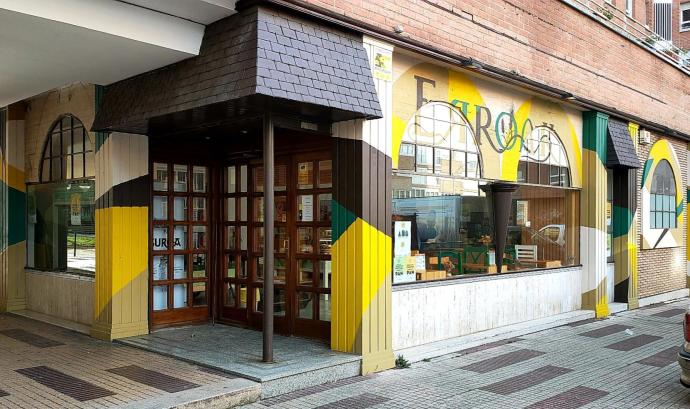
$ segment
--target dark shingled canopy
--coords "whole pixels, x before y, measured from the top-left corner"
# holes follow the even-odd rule
[[[93,131],[116,131],[138,133],[150,133],[152,121],[157,125],[166,124],[166,118],[183,118],[201,123],[209,122],[207,107],[213,106],[214,121],[251,112],[261,112],[268,103],[275,109],[296,113],[307,113],[324,121],[338,121],[359,118],[380,118],[382,114],[371,73],[368,56],[364,48],[361,35],[340,30],[280,11],[255,6],[208,26],[198,56],[106,86],[93,127]]]
[[[628,123],[610,118],[608,124],[607,151],[607,160],[606,166],[612,168],[640,168],[640,162],[637,156],[635,148],[628,129]]]

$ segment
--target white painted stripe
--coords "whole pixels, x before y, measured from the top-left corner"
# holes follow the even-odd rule
[[[106,140],[96,154],[96,197],[99,197],[114,186],[148,174],[148,137],[144,135],[117,133],[113,133]]]
[[[582,274],[582,292],[585,293],[596,288],[601,281],[606,277],[607,266],[606,259],[606,232],[593,228],[582,226],[580,227],[581,263],[583,267]]]

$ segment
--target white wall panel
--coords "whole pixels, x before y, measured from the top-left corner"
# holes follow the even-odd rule
[[[392,300],[393,330],[393,349],[397,350],[517,323],[577,310],[581,308],[581,269],[579,267],[539,272],[507,275],[500,277],[488,277],[475,280],[468,279],[399,287],[394,287]]]

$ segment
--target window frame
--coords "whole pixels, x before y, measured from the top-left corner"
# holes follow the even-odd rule
[[[74,115],[70,114],[62,114],[53,122],[48,132],[43,145],[39,166],[38,179],[39,183],[53,183],[74,180],[91,179],[95,179],[95,147],[86,128],[81,120]],[[75,152],[74,148],[75,144],[75,130],[81,130],[82,144],[81,151]],[[81,155],[81,174],[75,177],[75,163],[74,158]],[[53,147],[55,144],[52,139],[57,136],[60,138],[58,145],[60,149],[59,154],[53,154]],[[53,172],[54,169],[53,162],[59,160],[59,170],[60,174],[59,177],[54,177]],[[70,120],[69,127],[65,128],[62,125],[65,118]],[[64,135],[69,135],[70,143],[65,146]],[[93,165],[93,169],[89,169],[87,157],[91,156],[91,162]],[[44,169],[47,161],[48,169],[47,179],[45,178]],[[68,174],[66,168],[68,163],[72,171]],[[62,152],[67,145],[69,152]],[[93,170],[93,174],[88,174],[88,170]]]
[[[690,31],[690,2],[686,2],[679,5],[679,32],[685,32]],[[684,12],[688,12],[688,19],[684,21],[683,16]]]
[[[95,229],[95,212],[97,198],[95,196],[95,143],[84,123],[76,116],[70,113],[60,115],[53,121],[46,134],[39,161],[37,181],[28,183],[27,186],[42,186],[52,189],[60,189],[64,186],[80,185],[84,187],[86,182],[94,192],[93,202],[89,201],[81,202],[80,207],[91,207],[93,212],[93,229]],[[37,266],[35,260],[29,260],[29,252],[27,252],[26,263],[27,268],[39,271],[47,271],[58,274],[78,275],[91,278],[95,277],[95,270],[86,269],[70,266],[68,258],[64,269],[59,265],[52,265],[48,268]],[[60,250],[60,246],[56,242],[52,243],[53,251]],[[76,163],[80,164],[81,168],[80,172],[74,173]],[[29,212],[27,212],[26,228],[29,228]],[[59,175],[52,175],[55,168],[59,169]],[[60,152],[53,155],[53,150],[56,146]],[[77,245],[76,237],[77,233],[73,231],[75,235],[75,250]],[[95,230],[94,231],[94,252],[95,250]],[[65,135],[69,140],[68,144],[65,140]],[[51,202],[50,206],[55,206],[55,202]],[[63,126],[65,120],[70,121]],[[75,151],[75,147],[79,147],[79,151]],[[69,253],[72,247],[67,247]],[[69,165],[70,171],[66,171]],[[77,140],[80,135],[81,141]],[[59,162],[59,166],[54,164]],[[47,171],[44,166],[48,166]],[[72,226],[70,221],[68,226]],[[80,224],[76,226],[86,226]]]
[[[411,174],[421,176],[431,176],[452,179],[474,180],[478,181],[482,179],[483,162],[480,149],[470,123],[462,112],[456,107],[451,104],[440,101],[429,101],[420,108],[414,115],[415,119],[412,129],[414,133],[415,141],[410,141],[405,138],[410,132],[409,127],[405,132],[398,153],[399,158],[403,156],[412,158],[412,169],[395,169],[394,173],[405,174]],[[437,121],[447,122],[449,130],[453,127],[461,127],[461,132],[464,128],[465,140],[465,148],[453,147],[451,139],[445,144],[418,142],[416,129],[420,127],[423,120],[431,121],[433,125],[432,135],[436,136],[436,125]],[[449,109],[449,120],[434,118],[435,112],[430,116],[420,114],[421,110],[425,108],[431,108],[435,110],[438,105]],[[447,174],[437,168],[437,151],[448,151],[449,165]],[[419,160],[420,148],[430,149],[430,155],[423,155],[427,160],[429,167],[419,167]],[[463,169],[460,173],[453,173],[454,165],[454,159],[457,155],[464,156]],[[472,176],[468,176],[470,165],[469,157],[473,155],[473,163],[476,167]],[[452,137],[450,130],[448,138]],[[453,117],[458,118],[456,123]],[[474,151],[469,147],[473,145]],[[401,154],[405,151],[405,155]]]
[[[524,175],[523,179],[517,178],[516,182],[520,184],[527,184],[554,187],[570,188],[572,179],[569,161],[566,150],[559,136],[554,130],[547,126],[542,125],[534,128],[527,137],[527,140],[522,139],[520,158],[518,162],[518,172],[524,167]],[[541,158],[534,158],[530,153],[526,145],[537,143],[535,151],[539,156],[542,144],[548,144],[549,148],[548,153],[548,157],[542,160]],[[556,146],[561,152],[565,164],[555,164],[551,162],[553,146]],[[542,183],[542,167],[548,168],[548,173],[546,177],[549,183]],[[552,172],[554,168],[558,168],[558,175],[559,179],[557,184],[552,183],[553,176]],[[530,168],[535,168],[537,173],[536,182],[530,181]],[[549,140],[544,140],[545,135]]]
[[[652,185],[650,191],[649,213],[650,221],[650,228],[655,230],[674,229],[678,227],[676,211],[676,176],[670,163],[666,159],[662,159],[656,166],[652,175]],[[669,195],[664,192],[656,192],[654,189],[654,179],[660,169],[669,170],[671,179],[670,183],[671,191]],[[658,209],[657,198],[661,198],[661,209]],[[661,226],[656,222],[657,216],[661,216]],[[668,225],[665,221],[668,215]],[[663,163],[667,165],[661,168]]]

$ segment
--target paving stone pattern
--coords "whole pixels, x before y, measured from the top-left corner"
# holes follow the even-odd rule
[[[630,328],[623,325],[618,324],[609,325],[605,326],[578,334],[579,335],[592,338],[600,338],[624,331],[624,330]]]
[[[682,301],[618,314],[605,320],[587,321],[522,336],[513,342],[496,342],[415,363],[409,369],[395,369],[379,373],[375,376],[355,378],[361,381],[335,383],[328,387],[314,388],[258,402],[243,408],[248,409],[282,408],[299,409],[329,407],[357,407],[357,402],[367,401],[371,408],[550,408],[557,409],[690,408],[690,390],[679,384],[680,369],[675,360],[675,353],[684,340],[680,319],[673,319],[671,309],[684,309],[690,302]],[[489,363],[499,356],[520,356],[523,350],[540,351],[540,355],[483,373],[466,370],[468,366],[482,362]],[[622,351],[606,347],[626,340],[623,344],[636,347]],[[365,393],[390,400],[378,403],[362,398]],[[625,332],[631,328],[632,336]]]
[[[101,398],[115,394],[106,389],[72,376],[45,366],[33,367],[15,370],[19,373],[57,392],[68,396],[80,402]]]
[[[1,331],[0,330],[0,334],[18,341],[23,342],[32,346],[39,348],[46,348],[64,345],[63,343],[35,334],[19,328],[10,329]]]
[[[605,348],[626,352],[640,347],[661,339],[662,337],[643,334],[631,337],[620,341],[607,346]]]
[[[212,385],[229,382],[224,376],[201,370],[195,365],[122,345],[97,340],[71,331],[10,314],[0,314],[0,408],[24,409],[63,408],[114,408],[171,395],[167,392],[107,371],[109,369],[126,367],[135,365],[198,385]]]
[[[603,397],[608,394],[608,392],[592,388],[580,386],[538,402],[529,406],[528,409],[574,409],[579,408],[587,404],[595,401]]]
[[[194,388],[199,386],[199,385],[174,377],[158,372],[150,370],[134,365],[124,366],[124,367],[109,369],[107,371],[121,376],[136,382],[167,392],[172,393]]]
[[[685,313],[686,310],[682,308],[674,308],[666,310],[656,313],[651,315],[654,316],[668,318],[674,317]]]
[[[544,354],[543,352],[536,351],[525,349],[510,352],[470,364],[462,368],[463,369],[479,373],[486,373],[498,369],[534,358]]]
[[[660,367],[664,367],[672,363],[677,362],[677,356],[681,346],[673,346],[646,358],[642,359],[636,362],[645,365]]]

